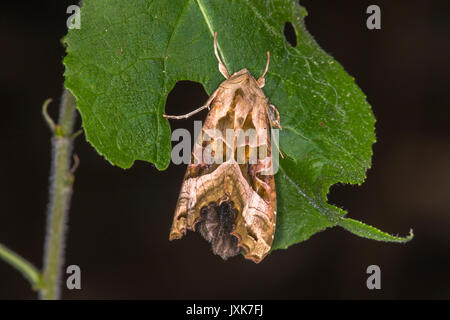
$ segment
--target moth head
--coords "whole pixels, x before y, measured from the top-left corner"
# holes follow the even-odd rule
[[[256,80],[247,69],[244,68],[232,74],[228,80],[226,81],[229,83],[239,84],[251,82],[253,80],[255,83],[256,85]]]
[[[251,76],[248,70],[244,68],[232,74],[228,80],[230,80],[233,82],[238,82],[242,81],[247,78]]]
[[[243,75],[248,75],[250,74],[248,70],[245,68],[243,69],[242,69],[232,74],[231,78],[232,78]]]

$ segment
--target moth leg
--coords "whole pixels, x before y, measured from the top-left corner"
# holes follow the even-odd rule
[[[216,96],[218,91],[218,89],[216,89],[204,105],[193,111],[184,115],[178,115],[180,116],[173,115],[169,115],[163,114],[163,118],[164,117],[168,119],[186,119],[199,112],[207,108],[209,109],[210,105]]]
[[[280,117],[279,113],[277,109],[273,104],[269,104],[268,113],[270,123],[271,127],[275,127],[281,129],[282,129],[281,123],[280,121]]]
[[[218,66],[219,70],[226,79],[228,79],[230,76],[225,66],[221,60],[217,49],[217,32],[215,32],[214,35],[214,52],[216,57],[218,61]]]
[[[262,75],[258,78],[257,83],[260,88],[264,87],[265,83],[265,76],[268,70],[270,59],[270,53],[271,52],[267,51],[267,60],[266,64],[265,69]]]
[[[268,111],[269,123],[271,128],[271,132],[272,136],[273,128],[275,128],[282,129],[282,126],[281,126],[279,113],[277,109],[273,104],[269,104]],[[284,157],[282,153],[278,144],[277,139],[273,139],[274,143],[276,146],[281,157],[284,159]]]

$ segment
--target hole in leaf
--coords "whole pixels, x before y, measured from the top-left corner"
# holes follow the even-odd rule
[[[203,88],[202,84],[192,81],[185,81],[178,81],[173,88],[169,94],[167,98],[165,109],[168,114],[173,114],[178,115],[187,113],[192,111],[196,109],[204,104],[208,98],[208,96]],[[197,118],[205,118],[207,112],[202,112]],[[192,122],[192,119],[189,119],[189,122]]]
[[[203,105],[207,101],[208,96],[203,87],[202,84],[196,82],[183,80],[176,83],[174,87],[168,95],[165,107],[165,113],[171,115],[183,115],[193,111]],[[186,129],[190,132],[191,142],[191,151],[194,144],[195,133],[194,132],[194,121],[201,121],[203,123],[208,113],[208,110],[204,110],[189,118],[177,120],[169,120],[170,125],[172,132],[177,129],[181,128]],[[176,145],[179,142],[173,142],[172,146]],[[184,166],[176,166],[180,168]]]
[[[295,29],[292,24],[291,22],[286,22],[284,28],[284,35],[286,39],[286,40],[292,47],[296,47],[297,43],[297,37]]]

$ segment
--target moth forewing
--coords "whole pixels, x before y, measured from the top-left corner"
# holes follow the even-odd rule
[[[203,136],[199,137],[197,144],[202,144],[203,152],[203,162],[210,165],[214,163],[218,163],[222,162],[223,158],[223,145],[222,132],[216,128],[212,128],[214,129],[209,129],[203,130]]]
[[[265,82],[264,76],[268,68],[268,60],[262,76],[257,81],[245,68],[230,76],[218,55],[215,34],[214,43],[215,53],[219,61],[219,69],[226,78],[205,105],[197,110],[209,106],[210,110],[203,125],[201,133],[197,139],[182,185],[176,208],[169,239],[180,239],[188,230],[198,231],[211,244],[213,252],[225,259],[238,254],[242,251],[246,258],[258,263],[269,253],[274,236],[276,217],[276,194],[272,161],[271,128],[275,126],[280,128],[278,110],[272,105],[268,104],[268,100],[261,89]],[[169,118],[182,118],[186,116],[165,116]]]
[[[236,161],[240,164],[257,164],[257,160],[258,152],[257,154],[258,144],[258,135],[256,130],[252,128],[245,130],[239,128],[236,131],[235,137],[236,151]]]

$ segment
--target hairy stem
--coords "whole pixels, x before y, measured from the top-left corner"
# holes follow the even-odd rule
[[[70,167],[71,162],[74,136],[73,129],[76,116],[75,98],[68,90],[64,89],[59,112],[59,119],[56,125],[51,121],[46,112],[46,106],[50,101],[46,102],[43,109],[44,116],[53,132],[52,143],[52,153],[49,196],[49,200],[47,212],[47,229],[45,242],[44,263],[44,267],[41,286],[39,293],[41,299],[50,300],[60,299],[60,282],[64,260],[64,253],[66,225],[72,192],[72,188],[74,180],[73,171]]]

